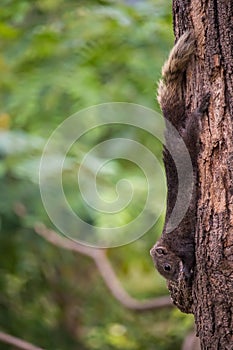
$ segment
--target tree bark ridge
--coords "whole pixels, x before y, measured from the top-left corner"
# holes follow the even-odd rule
[[[217,0],[210,2],[202,0],[173,0],[174,31],[177,38],[186,30],[193,28],[196,37],[197,49],[195,57],[186,82],[186,105],[190,111],[196,108],[203,94],[209,91],[211,95],[208,113],[201,121],[202,126],[200,135],[201,145],[198,163],[199,184],[198,189],[197,226],[195,243],[196,249],[196,267],[194,283],[192,291],[193,301],[192,310],[194,314],[198,333],[200,337],[202,349],[233,349],[233,129],[232,125],[233,113],[233,81],[232,77],[233,69],[233,1]]]

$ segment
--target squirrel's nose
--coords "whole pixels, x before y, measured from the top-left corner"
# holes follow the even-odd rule
[[[150,254],[152,258],[154,254],[154,246],[150,249]]]

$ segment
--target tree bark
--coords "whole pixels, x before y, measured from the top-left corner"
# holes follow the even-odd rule
[[[212,1],[200,0],[173,0],[174,33],[177,39],[186,29],[193,29],[195,34],[197,47],[195,55],[187,73],[186,90],[186,106],[189,111],[194,110],[205,93],[209,91],[211,95],[208,112],[201,121],[200,140],[200,150],[198,162],[198,170],[199,176],[198,185],[197,224],[195,245],[196,257],[196,265],[191,295],[185,297],[186,290],[176,292],[171,285],[174,300],[183,311],[190,311],[194,314],[197,331],[201,344],[201,349],[233,349],[233,132],[233,9],[233,0],[216,0]],[[177,293],[185,298],[178,300]],[[189,307],[183,305],[188,303]]]

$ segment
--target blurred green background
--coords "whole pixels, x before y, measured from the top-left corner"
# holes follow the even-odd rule
[[[55,247],[38,236],[33,228],[40,221],[50,228],[54,228],[42,206],[38,183],[38,166],[45,142],[55,128],[70,115],[86,107],[101,103],[118,101],[135,103],[160,111],[155,99],[156,83],[159,79],[161,67],[173,42],[171,14],[171,3],[158,0],[126,1],[24,0],[2,0],[0,6],[0,43],[1,47],[0,62],[0,174],[1,178],[0,189],[1,197],[0,206],[1,224],[0,239],[0,329],[47,349],[65,350],[88,349],[114,350],[118,349],[139,350],[180,349],[184,337],[192,325],[192,317],[183,314],[174,308],[137,313],[126,309],[112,296],[102,280],[97,268],[90,258]],[[153,229],[136,241],[125,246],[108,250],[108,256],[125,290],[134,297],[140,300],[168,294],[165,282],[155,271],[149,254],[149,250],[161,232],[163,220],[162,216]],[[149,135],[141,131],[119,126],[111,129],[102,128],[83,139],[80,146],[83,152],[91,146],[110,137],[121,137],[133,133],[139,142],[151,149],[161,162],[161,145]],[[73,193],[76,186],[72,171],[75,164],[71,161],[68,165],[64,179],[68,199],[88,222],[95,224],[108,224],[108,218],[94,215],[83,206],[81,196]],[[132,179],[138,184],[139,196],[144,196],[142,181],[143,174],[132,165],[120,160],[114,162],[113,175],[108,178],[107,193],[121,176]],[[124,223],[132,219],[140,208],[140,199],[117,217],[117,222]],[[78,159],[79,150],[74,149],[69,157]],[[0,342],[0,348],[6,350],[16,348]]]

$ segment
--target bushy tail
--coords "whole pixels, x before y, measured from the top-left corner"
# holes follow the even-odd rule
[[[194,53],[195,45],[195,41],[193,33],[189,31],[187,31],[180,37],[171,51],[169,56],[162,69],[162,78],[159,83],[158,92],[158,100],[163,111],[168,106],[172,104],[171,108],[174,108],[176,104],[175,102],[181,99],[182,95],[181,90],[181,85],[183,74],[186,69],[188,61],[190,60],[190,56]]]

